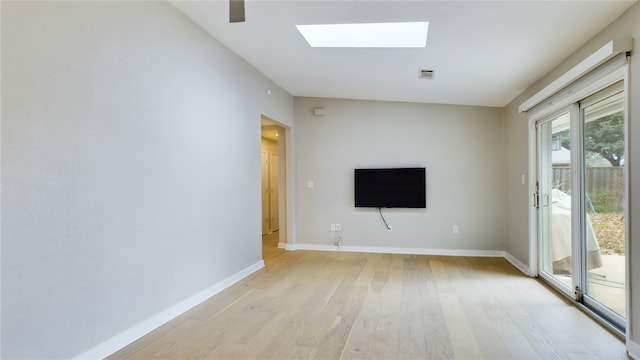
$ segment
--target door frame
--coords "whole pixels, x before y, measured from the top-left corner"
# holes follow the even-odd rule
[[[542,250],[541,235],[539,231],[543,222],[541,215],[543,205],[545,202],[551,207],[552,198],[543,199],[539,194],[538,207],[532,206],[532,210],[535,214],[535,222],[534,226],[536,234],[536,250],[535,248],[537,276],[541,277],[550,285],[565,295],[576,300],[579,295],[574,289],[575,281],[575,277],[580,275],[580,265],[582,262],[582,254],[580,246],[576,246],[571,238],[571,258],[579,261],[572,261],[572,284],[568,287],[550,274],[545,273],[541,265],[542,258],[541,256]],[[576,103],[560,108],[544,116],[537,117],[534,123],[535,147],[534,151],[536,179],[532,182],[534,187],[534,192],[540,193],[542,187],[540,178],[542,170],[542,161],[539,156],[539,150],[542,146],[542,134],[539,129],[543,124],[551,123],[559,117],[565,114],[569,114],[569,128],[571,134],[581,132],[578,125],[579,115],[579,109]],[[580,159],[581,153],[577,144],[579,135],[571,135],[571,147],[570,159],[571,169],[573,174],[579,174],[581,171],[580,163],[575,161]],[[572,214],[570,227],[572,234],[577,234],[581,232],[579,219],[575,219]],[[582,209],[581,197],[575,196],[571,196],[571,209]],[[579,189],[580,176],[572,176],[571,183],[571,189]]]
[[[539,177],[537,159],[538,142],[536,124],[543,119],[547,118],[561,109],[570,106],[576,108],[577,122],[581,121],[579,113],[580,109],[579,102],[609,87],[617,82],[622,81],[625,103],[624,109],[625,123],[625,159],[629,159],[629,107],[630,95],[629,82],[630,76],[629,57],[627,53],[624,65],[611,70],[605,65],[601,68],[593,71],[597,74],[592,74],[594,81],[588,83],[590,75],[585,76],[584,82],[579,87],[575,88],[568,94],[562,94],[561,101],[549,101],[548,106],[534,113],[529,113],[527,118],[528,126],[528,168],[529,174],[528,178],[529,234],[529,261],[528,276],[535,277],[540,276],[539,259],[539,240],[538,217],[539,211],[534,205],[534,196],[536,189],[536,183]],[[592,316],[602,324],[614,332],[629,339],[630,322],[633,317],[630,305],[631,301],[630,288],[632,274],[630,272],[630,244],[629,240],[630,228],[630,221],[625,221],[625,234],[626,238],[625,245],[625,272],[626,276],[625,287],[625,303],[626,309],[625,326],[626,332],[611,323],[596,312],[581,303],[576,302],[577,306]],[[629,219],[629,171],[624,172],[625,191],[625,202],[624,213],[625,219]],[[583,200],[582,199],[573,200],[572,206],[577,203],[581,208]],[[574,155],[572,150],[572,160],[582,153]],[[581,177],[572,181],[583,181]],[[577,172],[583,169],[573,169]],[[574,253],[580,249],[573,249]]]
[[[278,221],[279,233],[279,238],[278,247],[290,250],[295,250],[296,237],[295,218],[295,196],[293,164],[295,162],[293,150],[293,129],[263,114],[261,116],[261,130],[272,126],[282,130],[278,142],[278,180],[278,199],[279,217]]]
[[[587,293],[588,281],[587,269],[582,269],[581,288],[583,295],[581,301],[593,311],[606,318],[617,327],[623,330],[628,328],[628,324],[625,324],[625,317],[628,317],[629,304],[630,300],[629,295],[629,278],[630,276],[628,263],[630,258],[629,236],[629,218],[628,214],[629,202],[628,192],[629,184],[628,171],[623,171],[624,191],[624,207],[623,212],[625,220],[625,304],[626,316],[622,316],[609,308]],[[580,139],[584,138],[584,128],[585,122],[583,118],[583,109],[588,107],[621,92],[623,93],[624,135],[625,143],[624,158],[627,163],[629,145],[628,141],[629,137],[628,118],[628,90],[625,86],[625,83],[616,82],[610,86],[601,90],[582,100],[579,105]],[[586,207],[583,196],[580,197],[582,201],[580,210],[582,223],[580,227],[584,227],[587,220],[585,217]],[[584,233],[581,241],[584,246],[587,246],[584,237]],[[585,180],[583,176],[581,185],[585,187]],[[585,157],[581,147],[581,152],[580,156]],[[581,174],[585,174],[584,173],[585,169],[581,169]],[[584,166],[581,158],[581,166]]]

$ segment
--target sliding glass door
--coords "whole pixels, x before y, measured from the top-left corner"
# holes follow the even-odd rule
[[[621,329],[624,329],[626,311],[625,236],[625,141],[624,96],[622,83],[615,84],[536,123],[537,137],[537,183],[534,203],[538,209],[539,275],[560,291],[580,302]]]
[[[537,183],[536,204],[539,209],[540,263],[541,276],[561,291],[572,296],[573,290],[573,270],[572,263],[574,248],[572,237],[572,227],[574,215],[571,210],[572,204],[572,179],[571,152],[569,144],[571,133],[570,110],[566,109],[560,113],[538,123],[538,166],[539,178]]]
[[[624,94],[620,86],[613,86],[583,101],[580,105],[581,125],[583,129],[581,138],[583,170],[583,189],[582,194],[585,204],[581,218],[583,230],[583,241],[586,245],[585,274],[583,294],[585,303],[616,323],[618,327],[623,327],[626,314],[625,293],[626,278],[625,273],[625,215],[624,211],[625,195],[625,145]]]

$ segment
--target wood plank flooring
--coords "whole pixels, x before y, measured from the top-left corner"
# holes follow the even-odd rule
[[[257,272],[112,355],[108,359],[510,359],[627,359],[622,342],[562,298],[550,291],[537,280],[526,277],[502,258],[451,257],[305,251],[288,252],[277,248],[277,234],[264,239],[265,268]]]

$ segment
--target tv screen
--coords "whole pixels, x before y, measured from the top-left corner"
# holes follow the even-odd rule
[[[426,208],[426,179],[425,168],[385,168],[383,169],[355,169],[354,173],[355,195],[355,207],[395,208]]]

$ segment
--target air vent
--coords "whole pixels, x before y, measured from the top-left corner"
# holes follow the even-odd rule
[[[434,70],[420,70],[419,74],[419,78],[424,79],[433,79],[434,75]]]

